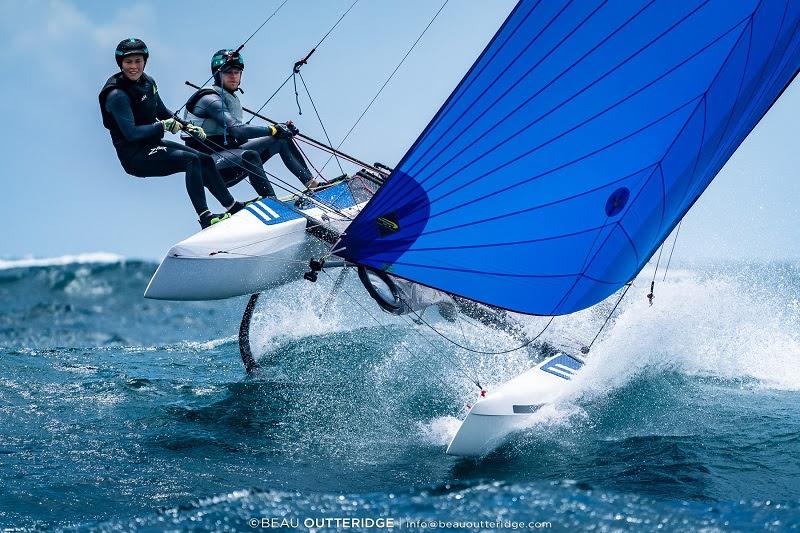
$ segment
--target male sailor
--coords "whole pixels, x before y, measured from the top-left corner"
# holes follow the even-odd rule
[[[211,61],[211,70],[214,81],[213,86],[200,89],[191,96],[187,103],[184,119],[187,123],[203,128],[208,136],[205,141],[190,137],[184,139],[187,146],[212,154],[226,183],[230,188],[247,176],[258,194],[263,197],[274,197],[275,193],[263,168],[263,164],[272,156],[279,154],[286,167],[308,188],[319,186],[291,138],[299,131],[289,122],[284,125],[268,126],[257,126],[244,123],[242,105],[236,93],[240,87],[244,62],[242,55],[233,50],[221,49],[214,54]]]
[[[199,218],[201,227],[205,228],[242,209],[244,205],[234,200],[210,156],[172,141],[162,139],[165,132],[176,133],[182,129],[181,123],[173,118],[173,113],[166,108],[159,95],[155,80],[143,72],[150,53],[144,42],[134,37],[121,41],[114,52],[120,72],[111,76],[103,87],[99,95],[103,124],[109,131],[119,159],[123,168],[128,174],[139,177],[164,176],[185,171],[186,189]],[[206,202],[204,185],[228,211],[221,214],[211,213]],[[205,134],[202,129],[193,125],[187,125],[186,132],[198,138],[204,138]]]

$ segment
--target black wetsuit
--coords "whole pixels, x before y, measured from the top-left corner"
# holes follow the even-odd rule
[[[232,186],[248,176],[257,193],[263,196],[274,196],[275,194],[262,166],[272,156],[279,154],[287,169],[305,185],[313,180],[313,176],[299,151],[290,138],[274,137],[274,128],[245,124],[234,108],[225,105],[219,94],[213,89],[205,88],[194,94],[187,104],[187,110],[201,120],[199,126],[209,120],[224,128],[224,135],[212,134],[204,143],[192,138],[186,140],[187,146],[212,153],[227,185]]]
[[[175,142],[163,140],[163,127],[158,120],[171,118],[173,114],[165,106],[159,97],[155,81],[144,73],[136,82],[128,80],[121,72],[108,79],[99,96],[104,126],[109,129],[115,149],[124,170],[129,174],[139,177],[165,176],[179,172],[186,172],[186,188],[194,208],[198,214],[208,210],[203,186],[208,188],[221,204],[226,207],[235,203],[210,156]]]

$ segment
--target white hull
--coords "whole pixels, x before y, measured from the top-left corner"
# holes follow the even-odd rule
[[[300,278],[308,269],[308,259],[321,256],[329,245],[305,231],[308,225],[318,225],[342,232],[349,223],[348,219],[328,212],[323,222],[323,212],[317,207],[303,208],[300,215],[297,209],[273,199],[263,199],[228,219],[203,230],[176,244],[168,252],[153,276],[144,294],[146,298],[168,300],[214,300],[259,292]],[[340,206],[341,212],[351,219],[363,207],[362,203],[346,207]],[[337,190],[341,186],[333,187],[328,194],[338,199]]]
[[[500,445],[508,434],[525,426],[530,422],[531,416],[544,406],[555,402],[570,390],[570,381],[583,365],[583,360],[575,356],[560,353],[546,359],[536,366],[502,385],[477,401],[468,413],[447,449],[447,454],[461,456],[482,456]]]

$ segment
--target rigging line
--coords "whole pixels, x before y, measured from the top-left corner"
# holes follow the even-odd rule
[[[360,0],[355,0],[350,6],[340,17],[336,22],[320,40],[312,49],[312,52],[321,45],[345,17]]]
[[[351,5],[340,17],[337,21],[304,58],[295,63],[292,71],[289,75],[256,112],[252,118],[247,122],[248,124],[252,121],[256,114],[260,112],[275,96],[286,84],[289,80],[293,78],[295,74],[299,73],[299,68],[306,63],[309,58],[337,26],[355,5],[360,0],[355,0]]]
[[[310,140],[301,134],[296,134],[296,139],[322,151],[326,152],[330,154],[338,153],[338,156],[347,161],[355,165],[359,165],[374,172],[375,172],[384,177],[388,175],[386,171],[378,168],[373,165],[357,159],[324,144],[316,142],[312,139]]]
[[[657,270],[660,264],[660,260],[662,256],[663,250],[663,242],[659,248],[659,252],[656,265],[654,271],[654,272],[651,283],[654,281],[656,276]]]
[[[667,265],[665,269],[664,274],[663,281],[667,280],[666,279],[667,273],[669,269],[675,246],[677,242],[680,230],[682,223],[682,219],[678,225],[675,236],[669,256]]]
[[[487,355],[500,355],[513,352],[526,347],[539,338],[549,327],[556,316],[551,316],[548,322],[538,334],[524,343],[512,349],[502,351],[492,352],[476,350],[460,344],[443,334],[422,318],[423,317],[413,310],[410,312],[415,315],[417,319],[441,337],[452,344],[469,352]],[[410,308],[409,304],[401,298],[400,299]]]
[[[294,263],[301,264],[307,266],[309,261],[305,260],[279,259],[269,259],[266,254],[249,254],[238,252],[233,252],[221,250],[208,255],[218,255],[222,254],[227,255],[233,255],[237,256],[253,258],[257,258],[264,262],[280,263],[281,264]]]
[[[278,12],[289,0],[284,0],[275,10],[235,51],[236,53],[240,52],[247,42],[267,24]],[[173,115],[176,117],[185,107],[187,102],[185,102],[179,109],[175,111]],[[213,73],[202,85],[201,87],[205,87],[214,77]]]
[[[360,165],[377,173],[382,176],[388,175],[387,171],[376,167],[376,166],[363,161],[337,150],[299,132],[295,137],[299,140],[311,146],[326,152],[331,153],[337,152],[341,158],[356,165]],[[268,117],[253,111],[248,108],[243,106],[243,111],[255,117],[260,118],[271,124],[278,124],[278,122]],[[185,81],[186,85],[198,90],[203,88],[189,81]]]
[[[481,327],[481,324],[477,321],[472,320],[460,313],[458,315],[463,322],[465,322],[471,326],[476,328]],[[465,340],[466,342],[466,337]]]
[[[408,348],[404,342],[400,341],[398,344],[406,350],[412,358],[416,359],[419,363],[429,371],[430,375],[434,377],[447,388],[449,388],[459,393],[462,392],[446,381],[423,359],[417,356]],[[384,330],[396,341],[398,336],[392,334],[388,327],[384,324],[376,317],[357,299],[344,288],[341,288],[342,292],[346,295]],[[479,387],[483,391],[482,385],[458,369],[472,382]],[[324,270],[321,271],[333,281],[333,277]],[[418,334],[418,330],[413,330]]]
[[[253,37],[263,28],[270,19],[274,17],[277,13],[289,0],[284,0],[266,20],[236,49],[237,54],[247,43]]]
[[[454,367],[466,377],[475,383],[478,387],[482,389],[477,371],[475,373],[475,378],[471,377],[469,372],[459,360],[451,354],[444,353],[444,354]],[[406,321],[408,325],[412,327],[417,334],[423,339],[430,344],[432,348],[437,349],[439,348],[425,335],[420,332],[416,326],[418,325],[413,319],[406,315],[398,315],[402,320]],[[417,316],[421,317],[425,310]]]
[[[461,330],[463,339],[466,344],[467,340],[462,324],[465,323],[474,328],[479,328],[486,327],[486,325],[481,323],[477,320],[472,320],[462,313],[459,312],[457,316],[459,321],[459,326]]]
[[[662,255],[664,247],[664,243],[662,242],[659,248],[659,252],[657,262],[654,271],[650,286],[650,292],[646,296],[651,306],[653,305],[654,295],[654,288],[655,280]]]
[[[389,329],[382,323],[362,304],[353,296],[346,289],[342,288],[342,291],[380,326],[385,329]],[[404,320],[411,326],[413,331],[422,338],[426,340],[434,349],[439,348],[429,339],[420,333],[417,329],[412,326],[416,325],[407,316],[401,315],[396,315],[399,319]],[[456,363],[453,365],[466,377],[480,387],[481,387],[477,380],[471,377]],[[320,271],[325,274],[330,279],[333,281],[333,277],[324,269]],[[409,351],[412,356],[413,354]]]
[[[312,140],[310,141],[301,134],[295,134],[292,139],[299,151],[303,154],[307,161],[322,180],[327,182],[328,180],[322,174],[320,169],[316,168],[307,154],[303,151],[298,142],[299,141],[304,143],[311,147],[330,154],[337,154],[343,160],[355,166],[359,166],[366,170],[369,170],[377,174],[377,178],[385,179],[388,173],[370,164],[355,158],[337,150],[331,148],[324,144]]]
[[[581,351],[584,355],[588,354],[591,348],[613,315],[619,305],[627,293],[629,289],[632,285],[632,282],[629,282],[612,309],[595,336],[592,340],[589,345],[581,349]]]
[[[300,229],[261,239],[237,246],[218,251],[217,253],[247,255],[236,251],[240,249],[245,248],[266,242],[272,240],[282,238],[286,236],[304,232],[319,227],[324,227],[323,224],[314,224],[309,226],[306,226]],[[253,257],[266,257],[266,255],[248,255]],[[299,261],[306,265],[309,261]],[[295,261],[293,260],[285,259],[280,261]]]
[[[299,76],[308,96],[313,108],[327,140],[330,145],[333,144],[329,136],[319,113],[307,86],[301,73],[298,72],[297,75]],[[338,157],[334,154],[338,165],[342,174],[345,174],[340,161]]]
[[[475,377],[472,377],[468,371],[460,361],[451,354],[443,353],[456,370],[460,372],[465,377],[482,389],[480,382],[476,373]],[[413,319],[406,315],[397,315],[399,319],[405,321],[419,337],[425,340],[435,350],[439,348],[432,340],[425,335],[422,334],[416,326],[418,325]]]
[[[309,195],[283,180],[272,174],[268,174],[283,185],[289,191],[294,191],[301,197],[311,202],[324,211],[327,210],[340,216],[347,220],[352,220],[352,218],[334,207],[328,205]],[[250,168],[246,167],[235,160],[224,157],[223,152],[232,154],[231,149],[220,145],[217,143],[208,139],[202,140],[194,138],[208,149],[210,144],[219,149],[218,151],[210,150],[217,154],[224,160],[232,165],[237,167],[246,172],[250,172],[258,167],[242,159],[243,162],[250,166]],[[290,205],[283,204],[288,208],[305,218],[309,218],[306,214]]]
[[[195,137],[196,140],[207,148],[212,152],[219,155],[220,158],[243,171],[248,172],[255,171],[257,166],[243,159],[241,161],[249,166],[245,166],[232,159],[228,159],[223,153],[227,153],[233,157],[232,149],[217,143],[208,139],[204,140]],[[282,184],[288,192],[303,196],[304,192],[300,189],[292,185],[275,175],[264,170],[265,174]],[[219,150],[211,150],[210,145]],[[248,175],[248,182],[250,180]]]
[[[311,160],[305,152],[296,141],[293,137],[292,141],[308,163],[314,170],[319,178],[324,182],[329,181],[324,178],[319,169],[318,170]]]
[[[305,153],[293,137],[292,140],[294,144],[317,174],[321,181],[329,183],[329,180],[327,180],[311,161],[311,160]],[[342,189],[335,197],[331,199],[331,204],[336,206],[341,197],[348,191],[352,194],[352,189],[348,188],[349,189]],[[370,198],[376,193],[367,187],[371,194]],[[354,163],[351,159],[344,157],[342,158],[349,162]],[[347,178],[347,174],[343,173],[341,177]],[[326,163],[326,164],[330,161],[330,157]],[[334,154],[336,152],[328,152]]]
[[[474,378],[462,362],[457,357],[452,354],[448,354],[445,352],[440,352],[452,365],[457,371],[472,382],[482,390],[483,390],[478,373],[474,372]],[[424,339],[433,349],[436,350],[440,348],[429,338],[421,333],[413,319],[405,315],[400,315],[400,318],[406,322],[420,338]]]
[[[264,172],[284,186],[285,190],[292,192],[307,200],[324,211],[327,210],[348,220],[353,219],[335,208],[324,203],[309,195],[273,174],[269,173],[264,170]],[[199,141],[202,143],[209,142],[222,150],[216,152],[220,158],[245,172],[250,172],[257,167],[243,159],[241,161],[252,167],[249,169],[235,160],[227,158],[222,152],[227,152],[232,155],[231,150],[218,144],[213,141]],[[309,219],[308,215],[291,205],[283,202],[281,202],[284,206],[305,218]],[[252,183],[248,175],[248,182]]]
[[[449,0],[445,0],[441,6],[431,19],[406,53],[385,81],[354,123],[347,132],[338,145],[337,149],[341,147],[363,118],[388,84],[420,41],[447,4]],[[325,166],[329,163],[333,156],[330,156],[322,168],[324,171]]]
[[[225,157],[222,153],[226,152],[233,156],[232,148],[217,143],[209,139],[201,139],[192,135],[196,141],[207,148],[210,153],[218,154],[221,159],[225,161],[247,173],[254,171],[259,167],[242,158],[242,162],[249,166],[249,168],[244,166],[236,161]],[[307,196],[304,191],[292,185],[275,175],[269,172],[261,166],[261,168],[267,176],[280,183],[284,187],[278,187],[288,192],[293,193],[299,196],[307,198],[313,202],[314,200]],[[186,121],[181,119],[177,119],[182,125],[186,125]],[[210,144],[219,150],[214,150],[209,147]],[[247,181],[253,184],[248,174]],[[346,215],[336,212],[344,217]]]
[[[338,194],[330,200],[335,207],[344,194],[348,192],[355,202],[356,197],[353,189],[350,185],[355,179],[359,179],[358,183],[369,193],[369,197],[370,201],[377,191],[373,191],[370,187],[366,185],[364,178],[356,175],[347,178],[345,173],[346,180],[348,184],[348,188],[342,188]],[[318,172],[316,168],[312,163],[312,167]],[[324,180],[324,179],[320,174],[320,178]]]
[[[293,76],[295,74],[291,73],[281,84],[263,104],[256,111],[246,123],[250,124],[255,117],[262,111],[267,104],[271,101]]]
[[[295,73],[293,71],[292,81],[293,79],[294,92],[297,108],[298,106],[298,114],[302,116],[302,111],[301,106],[299,100],[299,94],[297,90],[296,77]]]

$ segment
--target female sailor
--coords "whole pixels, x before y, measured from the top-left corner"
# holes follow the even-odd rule
[[[244,206],[231,196],[211,157],[198,151],[175,142],[162,139],[165,132],[176,133],[182,129],[182,124],[173,118],[173,113],[166,108],[159,95],[155,80],[143,72],[150,53],[144,42],[132,37],[119,43],[115,53],[120,72],[110,77],[103,87],[99,95],[103,124],[109,131],[119,159],[123,168],[128,174],[139,177],[164,176],[185,171],[186,188],[192,203],[198,215],[201,227],[205,228],[240,210]],[[221,214],[211,213],[206,202],[204,186],[208,188],[214,196],[228,210]],[[191,125],[185,131],[202,139],[206,135],[201,128]]]

